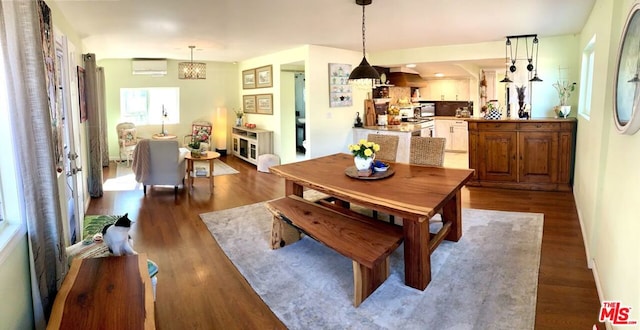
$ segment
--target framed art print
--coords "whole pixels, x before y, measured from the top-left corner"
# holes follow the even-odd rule
[[[256,95],[243,95],[243,112],[246,113],[256,113]]]
[[[255,69],[251,69],[249,70],[244,70],[242,73],[242,83],[243,89],[251,89],[256,88],[256,71]]]
[[[265,66],[255,69],[256,75],[256,88],[260,88],[271,87],[273,86],[272,77],[272,65],[267,65],[269,66]]]
[[[347,107],[353,105],[351,85],[349,85],[348,80],[351,70],[351,64],[339,64],[329,63],[329,89],[330,107]]]
[[[259,94],[261,95],[256,95],[257,113],[260,114],[273,114],[273,94]]]

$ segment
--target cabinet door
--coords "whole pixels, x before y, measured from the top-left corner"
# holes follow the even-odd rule
[[[478,143],[478,177],[480,180],[501,181],[517,181],[517,161],[516,156],[517,150],[517,136],[516,132],[484,131],[486,132],[479,132]]]
[[[448,120],[435,120],[435,136],[438,137],[444,138],[446,139],[445,146],[445,150],[450,150],[451,148],[451,127],[452,121]]]
[[[258,151],[257,144],[254,142],[249,142],[249,145],[248,158],[254,161],[257,161],[258,155]]]
[[[456,121],[451,127],[451,150],[456,151],[462,151],[466,152],[468,148],[468,131],[467,126],[465,121],[459,123]]]
[[[235,136],[233,136],[232,139],[232,146],[233,154],[238,155],[239,155],[239,138]]]
[[[554,132],[519,132],[519,182],[554,183],[558,182],[558,133]]]

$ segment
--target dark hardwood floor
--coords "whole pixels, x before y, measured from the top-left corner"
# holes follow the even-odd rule
[[[215,177],[214,194],[209,194],[208,180],[196,180],[194,189],[191,193],[181,188],[176,198],[172,188],[148,187],[146,197],[142,191],[105,191],[103,197],[92,200],[86,214],[123,214],[128,212],[130,218],[135,220],[131,233],[136,251],[145,253],[160,266],[155,307],[157,329],[284,329],[285,327],[256,294],[225,255],[200,219],[198,214],[264,201],[282,196],[284,192],[284,181],[275,175],[255,171],[257,167],[231,156],[220,158],[241,173]],[[522,191],[479,188],[464,188],[462,207],[484,209],[545,213],[536,310],[536,329],[590,329],[597,321],[600,306],[592,274],[587,265],[580,226],[572,193]],[[105,180],[116,176],[116,164],[111,164],[104,172]]]

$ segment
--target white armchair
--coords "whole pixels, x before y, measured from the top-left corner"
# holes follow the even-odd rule
[[[146,188],[150,185],[174,185],[174,194],[177,195],[179,185],[184,185],[184,180],[186,172],[186,167],[185,156],[190,152],[184,148],[179,148],[178,141],[172,140],[150,140],[146,139],[140,141],[136,148],[132,165],[137,181],[142,183],[144,192],[146,195]]]
[[[199,141],[201,144],[201,150],[212,150],[211,145],[212,124],[207,121],[194,121],[192,124],[191,134],[184,136],[183,141],[183,147],[187,147],[191,142],[195,141]]]

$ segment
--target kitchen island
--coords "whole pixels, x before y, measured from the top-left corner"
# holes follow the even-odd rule
[[[575,152],[575,142],[577,122],[576,118],[542,118],[527,120],[512,119],[506,120],[488,120],[472,118],[467,118],[469,133],[469,167],[475,170],[473,177],[466,185],[529,190],[562,191],[572,191],[572,186]]]
[[[427,121],[417,122],[412,123],[408,122],[403,122],[399,125],[373,126],[353,127],[353,136],[354,144],[362,139],[367,140],[368,134],[395,135],[399,137],[398,148],[396,158],[396,162],[405,163],[409,163],[410,155],[410,144],[411,136],[429,136],[429,127],[433,125],[433,122]]]

